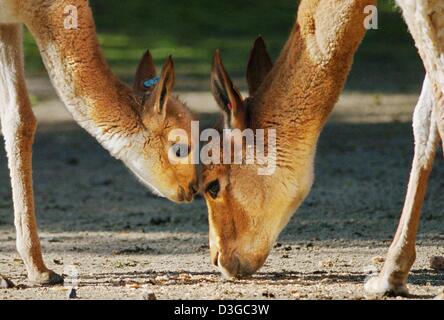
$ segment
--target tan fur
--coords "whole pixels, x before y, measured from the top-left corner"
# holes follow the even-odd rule
[[[37,41],[42,57],[53,84],[62,100],[77,122],[92,135],[114,156],[123,161],[139,180],[158,194],[175,201],[191,200],[197,189],[197,175],[195,165],[170,164],[168,156],[172,142],[168,141],[168,134],[172,129],[183,128],[190,138],[192,116],[184,104],[171,95],[174,82],[174,67],[171,59],[167,60],[162,70],[161,81],[150,94],[149,90],[141,95],[150,97],[142,101],[140,92],[135,92],[121,82],[112,74],[103,57],[98,44],[93,17],[87,0],[3,0],[0,5],[0,102],[2,128],[6,143],[13,191],[17,233],[17,246],[27,268],[29,278],[36,283],[49,283],[60,282],[61,278],[46,268],[43,262],[36,228],[32,190],[32,175],[31,156],[35,122],[25,86],[21,37],[21,24],[25,24]],[[78,15],[78,29],[66,29],[64,23],[66,15],[64,11],[67,5],[76,7]],[[150,60],[140,65],[152,64],[150,56],[145,54]],[[193,151],[187,157],[192,160]],[[145,74],[139,70],[137,75]],[[154,70],[153,64],[148,70]]]
[[[214,263],[220,267],[222,272],[229,277],[253,273],[263,264],[275,240],[292,215],[307,195],[313,182],[313,165],[317,141],[327,118],[338,98],[352,64],[353,56],[364,35],[364,6],[376,3],[372,0],[302,0],[299,7],[296,21],[290,36],[275,65],[255,94],[244,102],[248,112],[247,122],[242,124],[249,129],[277,129],[277,170],[272,176],[257,176],[257,165],[214,165],[203,168],[203,181],[204,189],[211,182],[218,179],[222,188],[215,200],[207,192],[205,196],[209,211],[211,255]]]
[[[41,283],[61,281],[61,278],[45,267],[41,253],[34,211],[34,204],[32,184],[32,146],[36,126],[36,122],[27,93],[24,76],[21,71],[23,67],[22,56],[22,38],[21,27],[17,25],[0,25],[0,32],[0,72],[0,117],[8,159],[8,164],[10,171],[13,196],[15,217],[14,221],[17,232],[16,246],[24,261],[30,280]]]
[[[383,268],[379,275],[368,280],[365,285],[365,290],[372,294],[383,294],[406,295],[408,291],[406,285],[408,275],[416,257],[416,236],[425,195],[429,176],[431,172],[435,156],[435,148],[440,138],[444,142],[444,21],[444,3],[439,0],[427,0],[417,1],[399,0],[397,1],[403,12],[404,17],[426,68],[427,74],[423,87],[413,118],[413,125],[415,141],[415,152],[405,201],[397,232],[391,245]]]

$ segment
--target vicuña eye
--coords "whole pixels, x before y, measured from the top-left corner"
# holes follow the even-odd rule
[[[187,157],[189,155],[190,149],[188,145],[184,144],[175,144],[172,146],[172,150],[176,157],[181,158]]]
[[[220,184],[218,180],[215,180],[211,182],[207,185],[206,192],[208,192],[213,199],[217,198],[218,194],[220,190]]]

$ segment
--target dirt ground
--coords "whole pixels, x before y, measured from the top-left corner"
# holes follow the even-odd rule
[[[263,268],[250,279],[226,281],[210,263],[207,236],[207,214],[204,202],[200,198],[188,205],[177,205],[153,196],[138,183],[119,162],[113,159],[88,135],[75,124],[47,86],[31,82],[31,89],[44,99],[36,105],[35,111],[40,121],[34,152],[34,175],[36,203],[41,240],[47,264],[58,273],[68,273],[72,265],[78,271],[79,287],[76,294],[82,299],[139,299],[148,291],[153,291],[159,299],[364,299],[363,284],[367,275],[381,267],[379,256],[384,256],[396,227],[403,201],[413,150],[410,118],[416,95],[385,95],[344,93],[321,138],[316,159],[316,182],[310,195],[286,228]],[[444,211],[441,207],[444,169],[439,156],[430,186],[419,235],[417,261],[408,280],[412,298],[431,299],[444,289],[444,273],[431,270],[429,263],[430,256],[444,255]],[[16,251],[10,186],[5,154],[2,147],[0,154],[0,273],[6,275],[18,286],[14,289],[0,289],[0,299],[66,299],[67,288],[62,286],[38,288],[30,286],[26,279],[25,269]],[[192,93],[183,95],[197,111],[216,111],[209,94]],[[203,117],[208,125],[215,117],[214,113]]]

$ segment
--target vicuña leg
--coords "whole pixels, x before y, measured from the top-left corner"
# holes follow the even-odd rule
[[[16,242],[18,251],[27,269],[29,279],[36,284],[49,284],[62,282],[63,278],[56,274],[45,266],[42,256],[34,210],[34,204],[32,180],[32,147],[36,125],[36,120],[33,113],[26,88],[24,76],[22,48],[22,27],[18,25],[0,25],[0,114],[2,129],[4,137],[10,172],[14,206],[15,224],[17,235]]]
[[[394,239],[390,247],[385,264],[379,276],[371,278],[365,283],[365,290],[369,293],[375,294],[404,295],[408,293],[406,286],[407,277],[416,257],[415,242],[422,207],[427,187],[428,178],[431,171],[435,155],[435,148],[438,136],[436,122],[434,116],[434,99],[433,90],[430,83],[426,77],[420,97],[413,116],[413,122],[415,141],[415,152],[408,187],[407,193],[399,225]]]

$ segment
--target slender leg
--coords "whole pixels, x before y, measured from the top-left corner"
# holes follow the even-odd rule
[[[36,121],[31,106],[25,84],[23,67],[22,44],[22,27],[18,25],[0,25],[0,115],[3,135],[4,137],[10,172],[14,206],[15,222],[17,237],[16,242],[18,251],[27,269],[29,280],[37,284],[61,283],[64,279],[45,266],[42,256],[35,215],[32,180],[32,147],[36,126]]]
[[[366,282],[365,287],[366,292],[374,294],[405,295],[408,293],[406,286],[407,277],[416,257],[416,251],[415,247],[416,237],[422,207],[426,191],[429,175],[431,171],[435,155],[435,148],[438,138],[436,123],[434,116],[434,98],[432,88],[426,76],[420,98],[414,112],[413,122],[415,141],[415,152],[405,201],[399,225],[394,239],[390,247],[387,258],[382,270],[378,276],[371,278]]]

